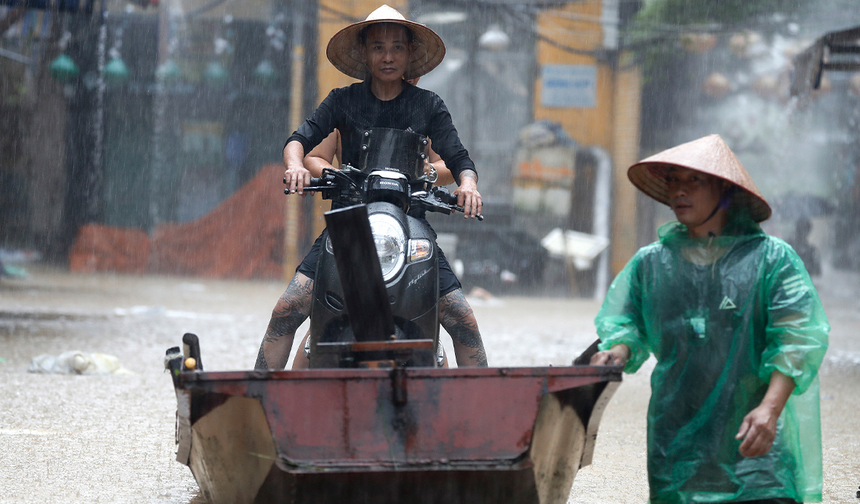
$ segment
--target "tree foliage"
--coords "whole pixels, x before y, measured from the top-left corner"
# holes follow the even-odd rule
[[[698,94],[693,90],[697,69],[692,63],[696,51],[684,43],[697,35],[706,34],[713,40],[722,39],[746,29],[766,29],[773,28],[798,15],[803,3],[799,0],[649,0],[625,31],[625,46],[634,52],[643,72],[643,146],[658,145],[666,140],[659,137],[681,127],[690,117],[690,112],[695,106]]]

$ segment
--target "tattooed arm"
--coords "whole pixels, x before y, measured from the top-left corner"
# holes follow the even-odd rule
[[[449,293],[440,299],[440,323],[452,338],[458,367],[487,367],[488,363],[482,340],[474,314],[460,288]]]
[[[313,280],[300,273],[296,274],[274,308],[269,324],[258,353],[255,369],[271,369],[282,370],[286,366],[296,331],[309,315],[312,300]]]

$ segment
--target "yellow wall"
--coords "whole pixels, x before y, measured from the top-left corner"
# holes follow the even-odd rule
[[[614,187],[613,202],[614,213],[612,227],[613,246],[610,263],[613,274],[618,273],[636,251],[636,242],[637,218],[636,205],[639,193],[626,176],[627,168],[639,160],[640,117],[641,103],[641,77],[638,67],[623,67],[615,72],[615,89],[613,113],[613,143],[611,151],[614,163],[613,172]]]
[[[594,108],[548,108],[541,105],[541,78],[539,70],[535,86],[534,108],[536,120],[550,120],[561,124],[565,131],[582,146],[599,146],[609,153],[613,162],[613,194],[611,250],[611,267],[613,275],[619,271],[636,250],[636,191],[625,175],[628,167],[638,160],[640,101],[640,81],[638,68],[620,66],[615,62],[601,62],[593,55],[575,54],[543,41],[537,41],[538,64],[592,65],[597,67],[596,104]],[[601,51],[603,44],[603,33],[601,21],[602,0],[585,0],[542,12],[537,18],[539,34],[555,41],[561,45],[581,51]]]
[[[574,54],[544,41],[537,41],[537,55],[539,64],[597,65],[597,106],[591,109],[549,108],[541,106],[541,90],[542,84],[539,70],[535,87],[535,120],[552,120],[562,125],[571,137],[583,145],[596,145],[608,150],[611,146],[611,133],[610,124],[612,108],[612,82],[613,76],[611,68],[604,64],[598,64],[594,56]],[[599,20],[601,12],[601,0],[580,1],[559,8],[547,10],[538,16],[538,33],[557,42],[561,45],[584,51],[591,51],[602,47],[602,30]]]

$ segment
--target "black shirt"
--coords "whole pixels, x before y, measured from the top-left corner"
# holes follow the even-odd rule
[[[336,128],[341,133],[342,163],[358,167],[361,141],[360,136],[361,131],[375,127],[406,130],[429,137],[432,143],[432,148],[445,162],[458,184],[462,170],[476,171],[475,166],[461,142],[448,110],[441,98],[433,92],[419,88],[404,82],[402,92],[394,99],[387,101],[380,100],[372,93],[369,80],[345,87],[334,89],[307,120],[288,138],[287,143],[296,140],[302,144],[307,154]]]

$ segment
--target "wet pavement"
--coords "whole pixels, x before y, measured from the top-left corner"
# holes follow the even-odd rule
[[[174,428],[175,398],[169,376],[162,370],[165,349],[179,345],[183,332],[193,332],[200,337],[203,362],[207,370],[251,369],[273,304],[284,288],[283,282],[265,281],[237,282],[182,278],[71,274],[59,269],[31,266],[29,278],[0,280],[0,461],[0,502],[199,503],[197,486],[188,468],[174,461]],[[855,502],[860,477],[860,274],[827,271],[817,283],[832,325],[831,344],[821,375],[825,478],[824,502]],[[600,306],[596,301],[553,298],[471,298],[482,331],[491,366],[566,365],[594,340],[593,318]],[[648,499],[645,466],[645,413],[649,393],[647,368],[626,378],[603,417],[593,463],[580,471],[574,483],[570,503],[611,503],[644,502]],[[27,373],[28,365],[37,354],[58,354],[72,350],[113,354],[132,375],[75,375]],[[450,340],[444,340],[450,355]]]

